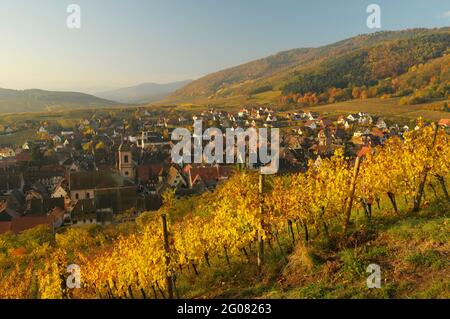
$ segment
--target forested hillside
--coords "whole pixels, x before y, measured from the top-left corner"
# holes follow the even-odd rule
[[[220,98],[240,97],[247,99],[270,96],[273,102],[314,104],[329,103],[355,98],[402,96],[412,96],[403,103],[411,103],[433,99],[442,99],[448,97],[448,58],[444,58],[450,51],[450,28],[440,29],[418,29],[390,32],[382,32],[358,36],[319,48],[296,49],[279,53],[272,56],[205,76],[176,91],[167,101],[193,101],[200,98],[206,98],[212,102]],[[432,68],[440,68],[442,76],[429,77]],[[418,81],[406,80],[413,77],[419,77]],[[417,88],[425,91],[416,93]],[[413,92],[417,95],[412,97]]]

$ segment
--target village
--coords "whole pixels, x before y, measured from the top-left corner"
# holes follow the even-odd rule
[[[306,171],[310,162],[320,166],[321,159],[332,156],[337,149],[342,149],[345,155],[352,158],[359,154],[367,152],[394,136],[402,137],[403,133],[414,128],[389,122],[367,113],[348,114],[331,117],[304,110],[293,112],[278,112],[269,106],[247,106],[236,112],[230,112],[208,108],[200,112],[186,111],[156,112],[141,107],[123,119],[109,114],[83,119],[70,129],[63,129],[50,121],[35,123],[36,137],[20,145],[0,145],[0,234],[8,232],[18,233],[39,225],[48,225],[54,232],[63,227],[79,227],[85,225],[103,225],[134,220],[141,212],[158,210],[162,203],[162,194],[169,189],[174,190],[177,197],[188,196],[212,190],[232,175],[239,165],[218,163],[207,164],[173,163],[171,157],[171,150],[174,144],[170,137],[174,129],[182,127],[192,130],[194,121],[202,121],[204,128],[216,127],[224,131],[228,128],[280,128],[279,174]],[[439,125],[449,128],[449,119],[441,119]],[[246,160],[242,165],[249,169],[257,168]],[[12,135],[15,131],[8,126],[4,131]]]

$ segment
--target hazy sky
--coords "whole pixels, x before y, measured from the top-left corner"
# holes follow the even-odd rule
[[[366,6],[373,3],[381,5],[382,30],[395,30],[414,27],[441,27],[450,25],[450,0],[343,0],[337,1],[313,0],[123,0],[0,0],[0,87],[17,89],[38,88],[57,90],[76,90],[90,92],[147,82],[168,82],[193,78],[291,48],[318,46],[334,42],[357,34],[374,32],[366,27]],[[70,29],[66,27],[67,6],[73,3],[81,6],[81,29]]]

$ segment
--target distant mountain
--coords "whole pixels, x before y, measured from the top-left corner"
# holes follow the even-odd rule
[[[96,95],[103,98],[116,101],[123,103],[141,104],[146,103],[154,102],[163,99],[167,96],[175,91],[193,81],[191,80],[182,81],[164,84],[150,83],[144,83],[134,86],[116,89],[110,91],[97,93]]]
[[[0,88],[0,113],[25,112],[33,112],[75,108],[91,108],[112,106],[118,104],[115,102],[97,97],[92,95],[76,92],[47,91],[38,89],[20,90],[4,89]]]
[[[239,104],[264,100],[271,102],[304,100],[304,96],[315,98],[322,94],[320,103],[329,101],[329,91],[334,89],[347,90],[341,95],[349,95],[356,86],[360,90],[373,88],[369,95],[376,96],[386,93],[402,97],[415,89],[413,81],[407,91],[398,92],[396,88],[385,88],[385,84],[407,72],[414,66],[419,66],[450,53],[450,27],[432,29],[411,29],[399,31],[386,31],[360,35],[318,48],[303,48],[286,51],[241,65],[209,74],[192,82],[176,91],[163,101],[163,103],[192,103],[227,104],[237,100]],[[441,83],[445,94],[445,78]]]

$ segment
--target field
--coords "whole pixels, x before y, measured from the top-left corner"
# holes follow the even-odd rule
[[[25,143],[26,141],[34,139],[36,136],[36,130],[32,129],[26,129],[28,130],[24,130],[8,135],[0,135],[0,144],[7,144],[7,145],[11,144],[14,146],[19,147]]]
[[[359,100],[354,100],[332,104],[310,107],[308,109],[322,113],[326,112],[335,115],[362,112],[367,112],[371,114],[385,117],[391,119],[416,119],[419,117],[429,120],[436,121],[442,118],[449,118],[449,112],[431,110],[427,109],[427,104],[417,105],[398,105],[399,98],[385,99],[373,98],[375,99]]]
[[[54,122],[60,125],[62,129],[71,130],[81,119],[90,118],[95,114],[97,116],[106,115],[111,112],[117,118],[126,118],[130,116],[129,111],[133,111],[135,108],[102,108],[100,109],[82,109],[58,111],[46,112],[24,113],[4,113],[0,118],[0,125],[6,126],[13,125],[22,125],[27,121],[32,121],[35,123],[32,128],[19,129],[18,131],[8,135],[4,134],[0,135],[0,144],[11,144],[17,147],[21,146],[24,142],[32,140],[37,138],[36,131],[39,129],[40,123],[47,122]]]
[[[336,115],[363,112],[367,112],[373,115],[380,116],[393,120],[414,120],[420,117],[432,121],[436,121],[442,118],[449,118],[449,112],[430,110],[429,107],[430,103],[414,105],[399,105],[400,98],[393,98],[387,99],[373,98],[362,100],[353,100],[331,104],[307,107],[302,107],[288,106],[289,109],[306,109],[323,113],[327,113],[331,116]],[[235,111],[247,105],[277,105],[280,92],[276,91],[269,91],[248,97],[240,96],[233,96],[209,100],[205,98],[192,98],[187,102],[173,101],[177,109],[188,110],[199,109],[208,105],[214,106],[218,109],[222,109],[231,111]],[[160,107],[164,104],[158,103],[154,107]]]

